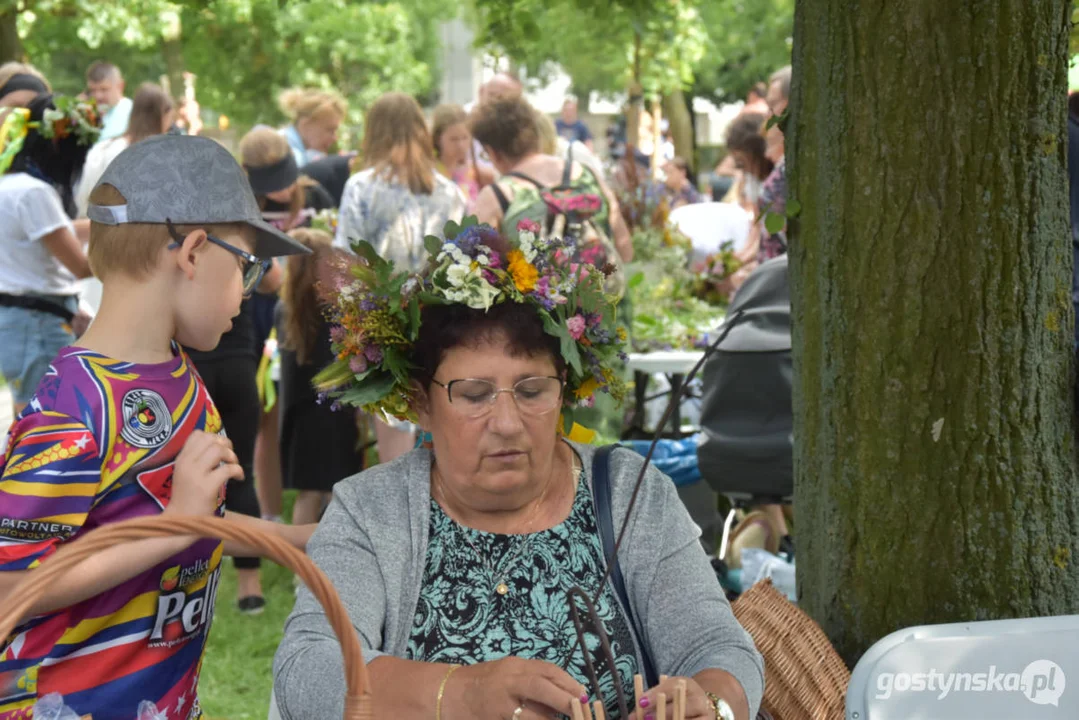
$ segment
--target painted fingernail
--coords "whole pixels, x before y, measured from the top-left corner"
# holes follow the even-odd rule
[[[642,697],[639,702],[640,707],[644,708],[648,708],[650,706],[650,702],[648,698],[649,697]]]
[[[583,703],[587,704],[589,701],[589,696],[587,693],[583,693],[580,697],[580,702]]]
[[[655,720],[655,716],[650,714],[645,716],[645,720]]]

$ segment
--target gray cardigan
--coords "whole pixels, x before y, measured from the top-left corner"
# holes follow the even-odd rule
[[[734,675],[744,689],[754,718],[763,693],[763,662],[750,637],[737,622],[698,539],[700,531],[691,520],[670,479],[651,467],[647,474],[619,556],[632,610],[658,674],[692,676],[704,669],[722,669]],[[417,450],[336,484],[332,501],[308,545],[307,554],[328,575],[342,597],[361,640],[366,661],[385,654],[404,658],[425,567],[430,511],[430,451]],[[339,717],[343,714],[344,680],[339,644],[319,604],[305,587],[301,589],[274,659],[274,689],[280,711],[285,720],[308,720]],[[621,525],[643,457],[623,449],[611,456],[612,507],[616,533]],[[591,486],[592,447],[572,444],[584,462],[582,480]]]

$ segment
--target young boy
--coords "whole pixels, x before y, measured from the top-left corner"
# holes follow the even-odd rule
[[[304,247],[263,222],[243,171],[224,148],[205,138],[165,135],[140,142],[116,157],[91,195],[90,264],[104,286],[99,315],[77,346],[61,351],[32,399],[10,430],[8,448],[0,468],[0,607],[24,575],[66,542],[97,526],[144,515],[223,515],[224,483],[243,476],[212,401],[180,346],[211,350],[239,311],[242,297],[255,289],[275,256],[306,252]],[[99,720],[135,718],[140,701],[149,700],[170,720],[201,717],[196,691],[201,659],[212,616],[222,554],[252,552],[213,540],[165,538],[129,543],[86,561],[57,584],[7,642],[0,637],[0,720],[30,717],[36,700],[56,691],[75,712]],[[291,528],[241,516],[235,518],[285,535],[302,548],[313,526]]]

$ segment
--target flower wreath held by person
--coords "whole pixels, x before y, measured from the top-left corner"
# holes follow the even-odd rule
[[[688,686],[686,717],[695,720],[747,720],[759,705],[763,688],[762,659],[731,611],[672,481],[650,467],[632,513],[626,510],[644,459],[625,450],[611,453],[609,473],[614,531],[628,525],[619,556],[630,612],[620,604],[612,584],[599,585],[606,569],[592,491],[593,448],[560,436],[575,409],[603,391],[620,398],[625,386],[611,368],[623,347],[601,270],[573,263],[573,240],[538,239],[535,226],[524,223],[512,248],[497,231],[470,220],[426,241],[427,263],[420,271],[398,270],[362,242],[322,277],[322,290],[333,302],[330,315],[335,362],[319,379],[337,401],[414,420],[431,435],[431,444],[337,483],[330,505],[306,550],[338,589],[363,644],[375,695],[375,717],[430,720],[534,720],[567,716],[573,703],[604,696],[609,717],[617,717],[616,683],[632,698],[634,677],[648,657],[657,672],[671,677],[645,694],[641,707],[653,708],[658,691],[670,695],[679,678]],[[275,698],[285,720],[342,714],[344,699],[341,650],[324,612],[307,589],[301,589],[274,662]],[[611,642],[613,668],[603,665],[592,683],[571,621],[569,589],[597,587],[596,614]],[[597,634],[584,633],[590,655],[599,647]]]

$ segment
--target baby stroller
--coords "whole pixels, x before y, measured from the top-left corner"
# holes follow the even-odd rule
[[[791,390],[792,376],[788,264],[786,255],[767,262],[754,271],[735,295],[727,316],[736,319],[726,336],[709,356],[702,369],[701,440],[697,450],[700,473],[710,487],[731,501],[732,507],[725,520],[717,558],[717,572],[724,577],[733,524],[738,512],[764,504],[790,505],[793,494],[792,454],[793,430]],[[793,557],[793,546],[787,537],[784,550]]]

